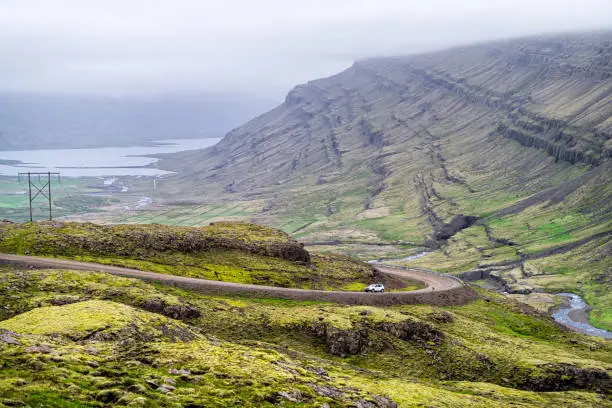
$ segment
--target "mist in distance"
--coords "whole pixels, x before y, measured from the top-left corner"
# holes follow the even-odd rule
[[[249,0],[206,1],[192,0],[91,0],[86,2],[79,0],[4,0],[0,5],[0,91],[102,94],[119,96],[184,92],[214,92],[247,94],[279,100],[296,84],[338,72],[359,58],[415,53],[461,44],[535,34],[612,28],[612,3],[608,0],[439,0],[417,1],[380,0],[316,0],[308,1],[266,0],[254,2]]]
[[[411,54],[463,44],[537,34],[612,28],[612,3],[608,0],[439,0],[417,1],[381,0],[316,0],[308,1],[264,0],[255,2],[248,0],[207,1],[191,0],[53,0],[2,0],[0,7],[0,150],[36,147],[117,145],[152,139],[221,135],[281,102],[288,91],[297,84],[340,72],[359,58]]]

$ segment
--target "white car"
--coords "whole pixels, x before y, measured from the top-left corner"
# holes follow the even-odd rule
[[[364,291],[366,292],[383,293],[385,289],[383,284],[376,283],[378,284],[372,284],[366,287]]]

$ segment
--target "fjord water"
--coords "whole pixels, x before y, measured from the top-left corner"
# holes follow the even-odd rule
[[[128,176],[156,176],[167,174],[167,171],[146,167],[156,162],[156,158],[148,156],[159,154],[173,153],[182,151],[202,149],[215,145],[220,139],[216,138],[198,138],[191,139],[156,140],[147,146],[115,147],[76,149],[51,149],[8,151],[0,151],[0,161],[14,161],[20,163],[0,164],[0,175],[14,176],[19,172],[44,172],[48,171],[59,172],[64,176],[71,177]]]

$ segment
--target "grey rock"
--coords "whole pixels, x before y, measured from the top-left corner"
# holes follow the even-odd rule
[[[300,391],[296,390],[288,392],[279,392],[279,396],[280,396],[287,400],[291,402],[298,402],[302,401],[302,395]]]
[[[191,371],[186,369],[175,369],[171,368],[170,370],[169,368],[169,374],[174,375],[191,375]]]
[[[175,379],[169,377],[165,377],[167,378],[164,378],[164,384],[170,385],[172,386],[176,386],[177,382]]]
[[[21,343],[16,339],[22,336],[14,332],[13,331],[0,329],[0,342],[7,344],[14,345],[21,345]]]
[[[54,351],[52,348],[47,345],[39,345],[37,346],[32,346],[28,347],[25,351],[29,353],[39,353],[46,354],[50,353]]]
[[[158,389],[158,391],[164,394],[168,394],[173,392],[176,388],[174,386],[167,384],[162,384]]]
[[[330,398],[342,398],[346,395],[339,389],[334,387],[314,384],[305,384],[314,390],[318,395]]]
[[[306,367],[306,371],[307,370],[315,374],[323,379],[328,380],[330,379],[329,375],[323,368],[317,367]]]
[[[396,402],[385,396],[374,396],[373,398],[380,408],[396,408],[399,406]]]
[[[367,401],[363,399],[359,399],[361,400],[356,401],[354,405],[355,408],[379,408],[379,406],[377,404]]]
[[[93,355],[97,355],[101,352],[99,350],[93,347],[89,346],[87,347],[85,347],[84,350],[86,352]]]

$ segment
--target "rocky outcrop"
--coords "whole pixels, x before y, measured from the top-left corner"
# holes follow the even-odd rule
[[[439,346],[444,342],[445,336],[443,332],[424,322],[413,320],[407,320],[398,323],[382,322],[374,326],[378,329],[391,334],[396,337],[402,340],[414,342],[424,345],[431,342]]]
[[[555,160],[563,160],[572,164],[579,163],[583,163],[597,166],[600,164],[600,160],[577,149],[570,149],[562,145],[532,134],[512,128],[503,124],[499,124],[496,130],[496,133],[513,140],[524,146],[543,150],[549,155],[555,158]],[[559,137],[563,137],[561,132]]]
[[[162,299],[150,298],[144,301],[139,307],[149,312],[158,313],[177,320],[188,320],[200,317],[200,311],[194,306],[186,304],[169,304]]]
[[[324,339],[330,353],[339,356],[344,357],[351,355],[366,353],[371,350],[374,346],[369,337],[369,331],[366,326],[358,327],[348,330],[339,329],[325,322],[317,322],[306,328],[318,337]]]
[[[302,329],[324,340],[330,353],[338,356],[345,357],[350,355],[365,354],[371,351],[380,351],[390,346],[376,332],[388,333],[395,338],[415,344],[421,347],[440,346],[444,342],[445,336],[443,332],[425,322],[414,320],[407,320],[400,322],[386,322],[372,323],[365,319],[358,323],[355,323],[351,329],[340,329],[327,322],[316,322],[310,325],[306,324],[301,326]]]
[[[604,370],[593,368],[582,368],[572,364],[560,363],[549,363],[532,369],[516,370],[517,374],[515,380],[520,388],[535,391],[543,392],[573,390],[578,389],[586,389],[596,391],[602,393],[608,393],[612,392],[612,377]]]
[[[461,214],[459,214],[454,216],[450,222],[439,225],[433,232],[433,238],[436,240],[447,240],[458,232],[469,227],[473,225],[478,221],[478,217],[472,216],[468,216]]]

